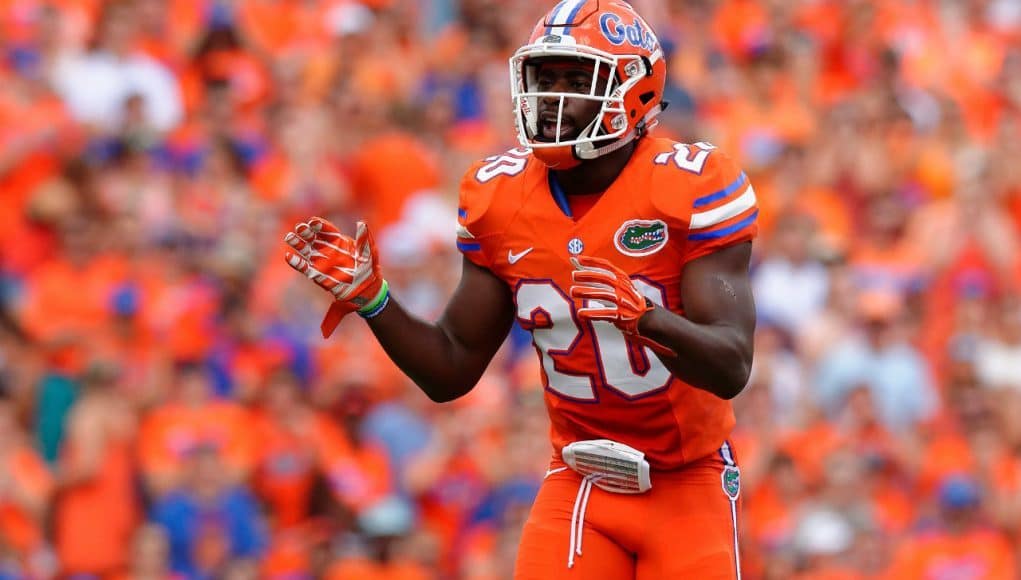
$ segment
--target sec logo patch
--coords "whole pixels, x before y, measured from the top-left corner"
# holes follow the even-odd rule
[[[584,250],[584,244],[580,238],[572,238],[568,243],[567,248],[570,254],[575,255],[581,254]]]

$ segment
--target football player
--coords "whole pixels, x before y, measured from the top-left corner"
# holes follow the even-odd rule
[[[748,279],[751,243],[756,233],[757,201],[748,179],[729,157],[707,143],[682,144],[650,135],[663,106],[666,64],[655,32],[626,2],[607,0],[563,0],[540,20],[526,43],[510,59],[512,95],[521,147],[473,164],[461,182],[456,245],[463,254],[462,279],[440,319],[433,324],[410,316],[389,292],[368,227],[360,222],[351,238],[323,218],[312,218],[287,235],[287,262],[336,297],[322,325],[326,336],[346,313],[358,311],[395,363],[435,402],[451,401],[471,391],[516,320],[532,334],[550,417],[553,452],[550,467],[524,529],[516,566],[516,578],[739,578],[738,525],[740,474],[728,437],[735,421],[729,401],[745,387],[751,366],[754,307]]]

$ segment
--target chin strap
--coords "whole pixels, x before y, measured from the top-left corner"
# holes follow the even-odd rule
[[[631,130],[626,134],[602,147],[592,148],[590,143],[582,144],[575,147],[577,156],[584,160],[591,160],[606,155],[622,148],[636,139],[638,134],[635,130]],[[589,145],[585,149],[581,150],[582,145]]]

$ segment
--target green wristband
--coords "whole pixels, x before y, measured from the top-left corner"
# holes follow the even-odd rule
[[[389,283],[384,279],[381,286],[380,290],[375,298],[357,311],[362,316],[372,314],[386,302],[389,296]]]

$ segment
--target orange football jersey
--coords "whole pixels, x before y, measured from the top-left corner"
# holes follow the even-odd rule
[[[569,206],[544,165],[521,148],[473,164],[461,182],[457,248],[474,263],[490,270],[512,288],[518,322],[531,333],[540,361],[546,403],[552,422],[552,442],[558,457],[562,446],[577,440],[607,438],[642,450],[654,469],[673,469],[717,451],[729,435],[735,421],[730,402],[678,380],[649,350],[634,346],[609,322],[582,323],[568,294],[572,283],[570,258],[577,253],[607,259],[629,273],[641,291],[654,301],[682,315],[681,276],[685,263],[721,248],[753,239],[757,231],[755,194],[746,177],[731,159],[707,143],[682,144],[665,139],[647,138],[639,140],[631,160],[611,187],[577,220],[569,216]]]

